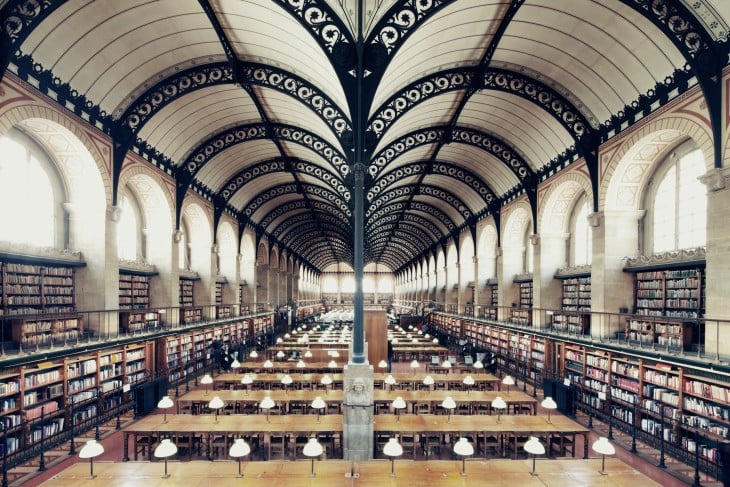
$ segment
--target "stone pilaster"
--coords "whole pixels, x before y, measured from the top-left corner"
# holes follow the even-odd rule
[[[344,401],[342,406],[343,414],[343,458],[352,462],[364,461],[373,458],[374,430],[373,369],[370,364],[355,364],[349,363],[344,371]]]

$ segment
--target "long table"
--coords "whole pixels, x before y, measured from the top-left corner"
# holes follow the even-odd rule
[[[662,484],[648,477],[617,458],[610,457],[605,460],[606,475],[601,475],[599,460],[536,461],[537,476],[530,475],[532,468],[532,460],[491,460],[467,459],[463,466],[467,476],[461,476],[462,465],[460,461],[443,460],[423,462],[401,459],[395,460],[392,468],[396,477],[390,477],[391,463],[385,460],[371,460],[352,464],[343,460],[326,460],[314,462],[315,477],[311,477],[311,461],[285,461],[251,462],[245,457],[242,462],[243,478],[237,478],[238,466],[233,462],[168,462],[169,478],[161,478],[164,467],[160,462],[94,462],[94,472],[106,487],[190,487],[231,486],[280,487],[284,484],[290,487],[334,487],[377,486],[400,487],[424,486],[435,487],[472,487],[518,485],[526,487],[560,487],[576,485],[600,485],[604,487],[658,487]],[[40,485],[43,487],[73,487],[94,483],[88,480],[89,470],[88,462],[80,462],[71,465]]]
[[[392,403],[397,397],[402,397],[407,404],[406,412],[431,413],[443,410],[440,405],[447,396],[453,398],[456,404],[455,414],[497,414],[490,410],[491,404],[497,396],[501,396],[507,404],[507,413],[527,412],[531,414],[537,414],[537,399],[521,391],[513,391],[508,395],[495,391],[445,391],[441,390],[423,391],[380,390],[376,389],[373,393],[373,400],[376,413],[385,410],[389,410]],[[178,413],[188,411],[194,414],[202,412],[213,397],[218,396],[231,408],[233,413],[260,413],[265,412],[258,409],[258,404],[267,396],[271,397],[284,414],[297,413],[306,413],[312,401],[319,395],[328,405],[328,411],[332,412],[332,405],[338,411],[344,397],[344,391],[340,389],[325,392],[316,390],[219,390],[207,392],[197,389],[184,394],[176,399]]]
[[[271,458],[271,439],[273,434],[284,438],[295,435],[308,436],[327,436],[342,435],[342,415],[326,415],[321,417],[312,415],[268,415],[266,420],[260,415],[225,415],[221,416],[207,415],[167,415],[167,421],[163,421],[163,415],[155,414],[146,416],[123,430],[124,443],[123,450],[123,460],[128,462],[130,437],[133,442],[135,461],[137,457],[141,439],[146,439],[142,445],[149,448],[162,437],[200,437],[205,448],[207,457],[211,459],[211,450],[214,437],[236,435],[247,436],[260,435],[267,458]]]
[[[584,458],[588,458],[588,437],[589,429],[564,416],[553,416],[549,423],[544,415],[502,415],[498,422],[496,416],[480,415],[378,415],[375,419],[375,449],[378,450],[377,442],[385,436],[376,434],[378,433],[402,438],[407,435],[415,459],[417,445],[422,445],[421,436],[436,436],[444,443],[444,437],[449,435],[470,436],[476,441],[488,437],[494,437],[499,441],[498,452],[504,455],[509,445],[513,448],[515,460],[523,439],[529,436],[537,436],[543,438],[548,452],[552,451],[552,447],[556,446],[559,452],[564,453],[567,449],[575,456],[576,435],[583,436]]]
[[[247,374],[255,381],[248,388],[263,388],[268,389],[281,387],[281,380],[286,373],[282,372],[265,372],[244,372],[224,373],[214,377],[214,388],[245,387],[241,383],[241,379]],[[301,369],[293,368],[288,373],[293,382],[290,387],[299,389],[305,386],[309,388],[318,387],[323,376],[328,375],[332,380],[332,388],[341,388],[344,380],[344,375],[339,371],[332,373],[313,373],[307,369]],[[374,372],[374,388],[386,388],[384,381],[388,375],[392,375],[396,381],[396,387],[410,389],[424,389],[423,380],[427,374],[423,372],[409,373],[396,373]],[[434,384],[430,389],[438,389],[442,386],[450,390],[464,388],[463,381],[466,374],[433,374]],[[479,372],[474,372],[470,374],[475,381],[474,389],[486,388],[498,390],[501,386],[501,380],[491,373]]]

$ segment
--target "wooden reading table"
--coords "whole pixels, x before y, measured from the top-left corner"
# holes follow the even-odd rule
[[[537,476],[531,476],[532,461],[467,459],[464,465],[466,476],[461,476],[462,462],[443,460],[425,462],[400,459],[395,460],[393,467],[395,477],[390,476],[391,462],[387,460],[371,460],[352,464],[343,460],[314,461],[315,477],[311,477],[311,461],[252,461],[242,458],[243,478],[236,478],[238,469],[235,461],[218,462],[196,461],[186,462],[168,461],[169,478],[161,478],[164,468],[161,462],[94,462],[94,472],[97,476],[96,482],[108,487],[211,487],[245,486],[262,487],[369,487],[373,486],[396,487],[426,486],[431,487],[472,487],[518,485],[525,487],[554,487],[600,485],[604,487],[659,487],[663,484],[651,479],[615,457],[607,457],[605,463],[606,475],[600,475],[600,459],[581,460],[571,459],[546,461],[538,459],[536,463]],[[76,487],[89,483],[89,462],[78,462],[68,467],[41,484],[41,487]]]

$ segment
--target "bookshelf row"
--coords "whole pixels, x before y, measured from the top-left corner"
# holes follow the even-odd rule
[[[145,309],[150,307],[150,276],[139,274],[119,273],[119,303],[120,309]]]
[[[691,447],[709,464],[718,467],[718,443],[730,440],[730,377],[701,367],[682,367],[617,351],[606,351],[596,347],[580,345],[555,337],[539,337],[524,331],[511,329],[498,325],[433,313],[430,318],[431,325],[443,333],[467,339],[476,351],[492,352],[500,369],[536,387],[543,386],[543,377],[562,377],[574,390],[578,407],[591,408],[624,423],[626,432],[634,428],[685,451]],[[654,333],[685,334],[685,328],[666,329],[652,321]]]
[[[526,381],[536,387],[541,387],[546,369],[552,361],[552,342],[547,342],[527,332],[519,332],[510,330],[497,325],[489,325],[470,320],[456,318],[438,314],[431,314],[431,325],[441,332],[453,337],[463,338],[469,341],[474,349],[490,352],[494,355],[497,365],[504,371],[526,379]]]
[[[125,385],[133,386],[146,380],[151,369],[152,348],[147,341],[54,360],[34,363],[3,374],[0,378],[0,419],[6,432],[8,454],[31,447],[42,439],[66,430],[71,423],[71,417],[75,422],[93,417],[121,402],[124,394],[129,398]]]
[[[565,344],[563,363],[563,373],[578,390],[578,404],[592,407],[626,424],[627,430],[635,428],[684,450],[690,444],[700,449],[700,456],[712,463],[719,463],[717,442],[727,441],[730,430],[730,382],[721,377],[656,361],[640,359],[571,344]],[[694,435],[699,435],[700,444],[696,444]]]
[[[42,439],[47,440],[52,436],[66,431],[80,421],[93,418],[132,398],[134,387],[144,384],[153,377],[165,376],[170,383],[183,379],[192,372],[197,372],[212,364],[216,347],[227,345],[232,352],[239,345],[253,342],[256,337],[274,333],[273,315],[267,315],[233,321],[229,323],[205,326],[182,333],[105,348],[92,352],[80,352],[62,358],[28,362],[22,366],[4,371],[0,377],[0,421],[6,430],[5,443],[9,455],[34,446]]]
[[[226,345],[230,351],[235,350],[238,346],[253,342],[259,337],[273,333],[274,329],[273,314],[259,317],[242,319],[197,330],[189,331],[162,338],[157,342],[158,371],[167,376],[170,382],[175,382],[196,374],[210,364],[215,358],[215,352]]]
[[[636,272],[634,280],[635,314],[650,316],[677,318],[700,318],[704,315],[705,303],[705,296],[703,268],[692,268],[690,269],[670,269],[641,272]]]
[[[76,305],[75,300],[74,267],[28,264],[0,261],[0,314],[9,315],[16,315],[36,313],[74,313]]]

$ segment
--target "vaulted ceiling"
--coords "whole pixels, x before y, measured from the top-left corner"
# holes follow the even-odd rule
[[[540,181],[580,159],[585,159],[596,194],[598,145],[698,82],[711,103],[719,102],[718,72],[727,64],[727,33],[730,5],[726,0],[404,0],[95,0],[2,1],[2,70],[40,79],[61,103],[83,113],[115,139],[115,179],[128,149],[147,154],[177,179],[179,207],[187,191],[193,189],[214,202],[217,217],[226,212],[320,270],[335,262],[353,262],[354,239],[353,198],[357,168],[364,169],[364,260],[398,269],[441,246],[488,214],[498,220],[502,205],[525,193],[536,211],[535,190]]]

